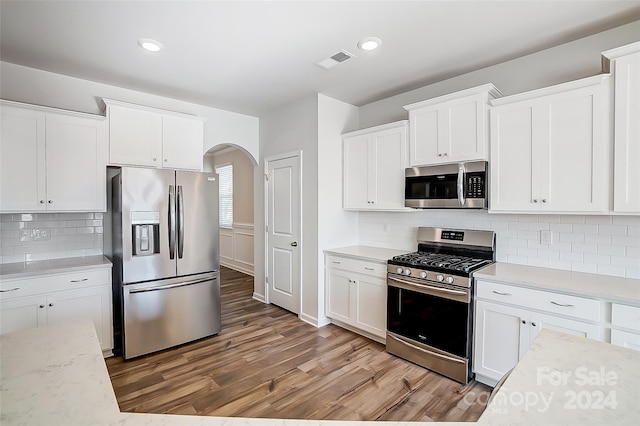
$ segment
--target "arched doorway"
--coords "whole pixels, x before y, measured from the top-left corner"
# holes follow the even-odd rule
[[[213,146],[204,156],[203,165],[203,171],[220,173],[220,265],[254,276],[254,173],[257,166],[254,159],[241,147],[231,144]]]

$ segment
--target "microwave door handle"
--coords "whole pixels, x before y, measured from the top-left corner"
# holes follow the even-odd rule
[[[465,202],[464,190],[464,186],[465,174],[466,172],[464,164],[460,163],[458,169],[457,189],[458,201],[460,206],[464,206]]]
[[[168,204],[168,213],[169,219],[168,223],[169,239],[169,255],[171,260],[175,259],[175,238],[176,228],[175,205],[175,189],[174,185],[169,185]]]

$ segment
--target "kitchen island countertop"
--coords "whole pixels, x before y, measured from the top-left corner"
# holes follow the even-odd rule
[[[640,417],[640,352],[580,337],[545,329],[540,332],[525,354],[493,397],[493,399],[479,419],[477,424],[492,425],[548,425],[552,424],[573,425],[635,425]]]
[[[380,423],[372,422],[264,419],[230,418],[130,413],[120,413],[93,324],[89,320],[54,324],[0,336],[0,422],[3,426],[23,424],[36,425],[246,425],[375,425]],[[640,404],[636,401],[640,390],[640,353],[603,343],[543,329],[480,419],[481,424],[544,424],[554,423],[573,424],[633,424],[640,416]],[[584,405],[585,391],[591,394],[600,390],[607,395],[612,392],[616,395],[617,407],[603,410],[565,408],[566,400],[565,392],[572,392],[578,396],[576,403]],[[542,392],[548,400],[550,392],[555,394],[547,412],[535,410],[546,406],[524,407],[514,395],[527,395]],[[576,383],[579,368],[585,369],[584,373],[595,374],[603,373],[605,382],[593,385],[583,385]],[[564,386],[554,385],[558,372],[571,374]],[[416,426],[417,422],[384,422],[390,426]],[[452,425],[464,423],[446,423]]]

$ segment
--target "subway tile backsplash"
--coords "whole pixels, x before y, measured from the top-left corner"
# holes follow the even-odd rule
[[[34,213],[32,214],[0,214],[0,264],[19,262],[99,255],[103,254],[103,213]]]
[[[502,262],[640,279],[640,216],[531,215],[491,214],[485,211],[429,210],[417,210],[400,213],[359,212],[359,244],[365,245],[412,250],[416,249],[417,226],[426,226],[492,230],[496,232],[496,259]],[[541,231],[551,231],[551,244],[541,244]]]

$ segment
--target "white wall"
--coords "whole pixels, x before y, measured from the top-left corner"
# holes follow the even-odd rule
[[[318,108],[317,95],[314,94],[275,110],[260,118],[260,161],[261,171],[264,171],[264,158],[296,151],[302,151],[302,236],[300,244],[302,259],[301,317],[310,322],[317,321],[318,311],[317,284],[318,262],[318,200],[317,195],[318,157]],[[255,228],[255,282],[254,297],[259,300],[265,300],[265,282],[264,278],[265,264],[265,229],[264,178],[263,173],[257,174],[255,182],[256,188],[254,201],[255,211],[263,213],[256,215]]]
[[[358,108],[354,106],[323,95],[318,95],[318,243],[318,273],[317,277],[318,287],[318,326],[329,322],[325,315],[324,259],[323,250],[337,247],[357,244],[358,238],[357,226],[358,216],[357,212],[347,212],[342,209],[342,139],[340,135],[358,128]]]
[[[640,20],[626,25],[555,47],[429,85],[372,103],[360,107],[360,127],[366,128],[408,118],[407,112],[402,106],[487,83],[492,83],[506,95],[510,95],[565,82],[601,73],[601,52],[640,40]]]
[[[258,118],[141,92],[21,66],[6,62],[0,62],[0,98],[34,104],[95,114],[101,114],[101,98],[107,98],[205,117],[203,154],[218,145],[231,143],[242,147],[257,160],[259,157]]]

